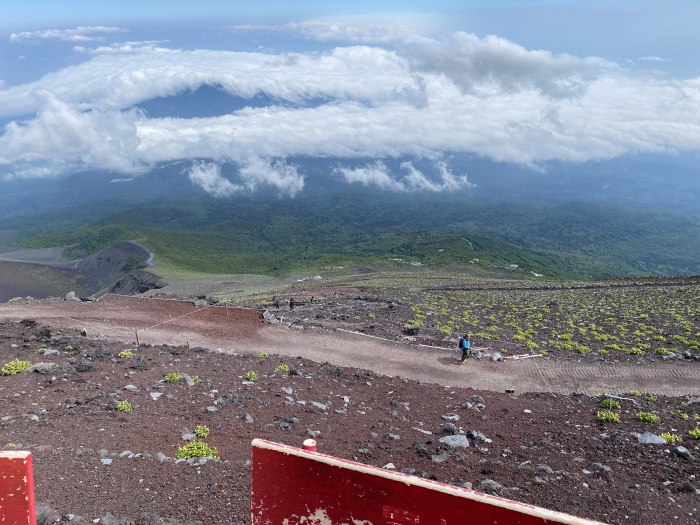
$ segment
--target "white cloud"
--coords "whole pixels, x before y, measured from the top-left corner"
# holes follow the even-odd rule
[[[272,161],[255,156],[247,159],[243,162],[240,168],[240,177],[245,182],[247,187],[252,191],[256,189],[262,184],[270,185],[277,188],[281,193],[292,197],[302,190],[304,186],[304,179],[297,171],[296,167],[280,160]]]
[[[42,166],[26,167],[27,163],[45,164],[49,169],[52,165],[64,168],[72,166],[99,168],[123,172],[137,172],[143,170],[143,164],[139,159],[137,153],[136,121],[138,117],[137,112],[107,112],[99,110],[82,111],[55,98],[50,93],[37,93],[43,99],[42,108],[35,118],[24,123],[11,122],[6,125],[4,134],[0,136],[0,164],[21,166],[15,175],[19,177],[24,173],[42,173]]]
[[[94,48],[90,48],[78,45],[73,47],[74,52],[83,53],[92,55],[111,54],[137,53],[145,50],[152,51],[167,51],[167,48],[158,47],[158,44],[168,43],[168,40],[151,40],[147,41],[129,41],[121,43],[114,43],[107,46],[101,46]]]
[[[415,28],[394,24],[376,23],[364,21],[347,21],[341,22],[318,20],[307,21],[273,25],[249,25],[244,24],[232,26],[233,31],[297,32],[306,38],[323,42],[336,41],[364,44],[386,44],[407,41],[424,40],[416,33]]]
[[[295,167],[279,160],[273,161],[256,157],[250,157],[239,163],[237,176],[242,183],[233,183],[230,179],[223,176],[221,172],[221,165],[213,162],[199,161],[193,163],[185,172],[190,180],[205,191],[216,197],[226,197],[246,191],[253,192],[261,186],[268,185],[274,187],[282,194],[292,197],[302,190],[304,185],[304,178],[298,174]]]
[[[382,161],[377,161],[372,164],[358,168],[339,167],[335,169],[335,173],[342,175],[347,183],[358,183],[366,186],[375,185],[381,188],[396,191],[406,191],[405,186],[392,178],[388,168]]]
[[[347,183],[359,183],[365,186],[376,185],[383,189],[406,192],[419,191],[441,192],[448,190],[455,190],[476,186],[469,181],[467,176],[456,176],[452,174],[444,161],[435,161],[434,166],[439,176],[439,180],[432,180],[408,161],[402,162],[400,166],[403,174],[393,175],[384,162],[377,161],[364,167],[355,168],[339,167],[333,171],[342,176]]]
[[[92,26],[80,26],[73,29],[53,29],[29,32],[11,33],[10,37],[10,41],[15,42],[22,42],[34,40],[51,40],[75,42],[86,42],[100,40],[102,37],[96,35],[112,34],[125,32],[126,30],[118,27]]]
[[[646,56],[638,58],[639,61],[661,63],[670,62],[670,60],[669,59],[657,56]]]
[[[358,158],[373,159],[420,157],[439,162],[448,153],[466,153],[537,168],[552,160],[576,162],[609,158],[630,153],[700,150],[700,79],[675,79],[662,75],[626,70],[602,59],[528,50],[504,39],[459,33],[441,41],[406,37],[396,51],[370,45],[342,47],[314,53],[247,53],[207,50],[185,51],[158,47],[152,42],[84,50],[93,54],[84,63],[64,68],[26,85],[0,87],[0,117],[26,120],[9,124],[0,138],[0,165],[18,176],[30,173],[52,173],[78,166],[109,169],[128,174],[160,163],[183,159],[207,159],[216,165],[238,165],[237,180],[228,187],[211,168],[200,168],[194,178],[220,192],[271,185],[283,194],[295,194],[303,188],[303,172],[284,161],[291,157]],[[268,95],[272,105],[248,108],[217,117],[182,119],[155,119],[129,109],[134,104],[160,96],[174,95],[204,85],[216,85],[241,98]],[[436,175],[428,177],[409,162],[395,175],[380,160],[361,169],[338,168],[338,172],[350,182],[414,191],[444,191],[469,185],[467,179],[450,173],[447,164],[435,164]],[[295,103],[275,104],[279,100]]]
[[[200,187],[205,191],[216,197],[226,197],[231,196],[242,191],[244,187],[236,185],[221,175],[221,169],[218,164],[205,162],[195,162],[187,171],[188,178],[196,185]]]

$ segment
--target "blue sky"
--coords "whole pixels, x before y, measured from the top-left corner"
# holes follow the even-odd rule
[[[448,158],[455,154],[477,155],[542,170],[551,161],[584,162],[640,153],[670,153],[700,150],[700,30],[700,3],[692,1],[431,1],[354,2],[304,1],[69,1],[31,0],[3,6],[0,37],[0,178],[51,177],[82,169],[105,169],[123,174],[144,173],[161,162],[191,162],[189,177],[212,194],[227,195],[266,183],[291,196],[302,189],[304,175],[286,159],[300,156],[375,159],[362,166],[340,164],[335,174],[350,182],[402,190],[442,191],[470,185],[467,175],[452,172]],[[244,101],[264,95],[270,103],[203,118],[155,118],[137,108],[152,98],[181,95],[210,85]],[[421,158],[433,163],[437,179],[430,180],[407,160],[398,172],[390,171],[388,158]],[[237,179],[222,175],[227,166],[236,166]]]

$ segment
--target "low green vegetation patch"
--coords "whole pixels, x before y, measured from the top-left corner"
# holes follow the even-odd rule
[[[660,434],[660,438],[661,437],[666,440],[669,444],[676,444],[682,441],[682,438],[678,435],[674,433],[665,432]]]
[[[617,413],[610,411],[597,411],[597,418],[599,422],[606,423],[616,423],[620,421],[620,417]]]
[[[209,435],[210,431],[208,427],[205,425],[197,425],[195,428],[194,432],[197,437],[201,439],[206,439]]]
[[[122,400],[116,403],[116,409],[119,411],[128,413],[132,412],[133,408],[133,405],[127,400]]]
[[[202,441],[193,441],[180,447],[177,452],[176,457],[178,459],[203,458],[204,457],[215,459],[219,459],[219,454],[217,449],[209,446],[209,445]]]
[[[619,401],[613,399],[607,398],[602,400],[600,404],[602,408],[617,410],[620,410],[621,406]]]
[[[636,412],[636,418],[640,421],[653,424],[661,424],[661,418],[657,415],[653,413],[647,412]]]
[[[120,351],[117,355],[117,357],[124,359],[128,359],[133,358],[134,354],[133,350],[131,349],[125,349],[127,350]]]
[[[164,381],[167,383],[175,383],[181,381],[183,378],[182,374],[178,372],[172,372],[168,374],[164,377]]]
[[[15,359],[5,364],[2,368],[0,374],[5,376],[14,375],[19,373],[25,370],[31,366],[31,362],[17,359]]]

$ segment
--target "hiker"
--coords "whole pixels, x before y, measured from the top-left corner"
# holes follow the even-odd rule
[[[280,302],[276,295],[273,295],[273,303],[277,310],[278,309],[280,308]]]
[[[465,334],[459,338],[459,348],[462,352],[461,363],[463,364],[467,358],[471,356],[471,334]]]
[[[291,298],[289,300],[289,306],[290,310],[293,310],[295,305],[294,300],[295,299]]]

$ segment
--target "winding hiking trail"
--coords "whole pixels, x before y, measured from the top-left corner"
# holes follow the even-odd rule
[[[131,345],[138,343],[199,346],[227,353],[278,354],[330,363],[338,366],[364,368],[384,375],[401,377],[446,386],[469,387],[494,391],[577,393],[596,395],[604,391],[619,394],[635,389],[653,391],[658,394],[671,396],[700,395],[700,362],[685,362],[643,363],[639,364],[594,362],[586,359],[576,362],[537,358],[499,362],[471,359],[464,365],[459,364],[457,351],[421,347],[344,332],[296,330],[280,324],[270,325],[261,322],[261,311],[210,306],[196,307],[191,302],[108,295],[97,302],[60,301],[54,300],[0,304],[0,319],[20,320],[31,317],[55,329],[66,328],[85,329],[89,337],[115,340]]]

